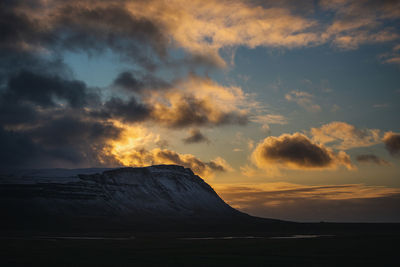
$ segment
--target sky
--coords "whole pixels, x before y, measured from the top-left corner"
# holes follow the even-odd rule
[[[400,0],[380,0],[258,1],[190,0],[121,0],[111,1],[7,0],[0,3],[0,153],[0,168],[67,168],[141,166],[156,164],[177,164],[190,168],[212,186],[223,199],[235,208],[256,216],[300,221],[387,222],[400,222]]]

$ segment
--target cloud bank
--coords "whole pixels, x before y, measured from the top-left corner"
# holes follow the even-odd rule
[[[358,184],[308,186],[288,183],[271,183],[260,185],[227,185],[214,186],[215,190],[232,206],[255,216],[270,218],[276,218],[293,221],[316,222],[324,221],[337,222],[398,222],[400,218],[397,211],[400,198],[400,192],[398,188],[393,188],[378,186],[369,186]]]

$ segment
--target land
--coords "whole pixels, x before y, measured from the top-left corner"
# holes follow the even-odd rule
[[[3,233],[0,239],[1,248],[0,255],[2,266],[398,266],[399,259],[398,248],[400,241],[400,224],[328,224],[306,224],[290,229],[272,229],[266,232],[167,232],[93,233],[25,233]],[[297,234],[303,234],[298,238],[292,238]]]

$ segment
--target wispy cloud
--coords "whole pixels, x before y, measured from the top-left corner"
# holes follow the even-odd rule
[[[358,147],[366,147],[370,146],[375,145],[381,142],[380,129],[359,129],[352,125],[344,122],[339,122],[335,121],[324,125],[318,128],[311,128],[310,132],[313,141],[322,144],[331,145],[335,148],[345,150]]]
[[[294,102],[298,104],[298,105],[311,112],[317,112],[321,110],[321,108],[317,103],[316,105],[313,101],[314,96],[311,94],[306,92],[293,90],[289,93],[285,95],[285,99],[290,102]]]
[[[231,205],[241,210],[257,216],[290,220],[305,221],[344,221],[357,222],[361,221],[366,222],[381,222],[398,221],[400,218],[396,211],[400,200],[400,189],[380,186],[369,186],[361,184],[328,185],[314,186],[310,186],[287,183],[268,183],[270,184],[250,185],[213,185],[217,192]]]
[[[379,165],[389,166],[390,164],[389,162],[385,160],[380,158],[377,156],[373,154],[361,154],[356,157],[357,161],[361,163],[373,163]]]

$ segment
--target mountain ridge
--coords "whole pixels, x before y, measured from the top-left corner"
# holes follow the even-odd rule
[[[46,228],[78,229],[105,228],[135,229],[144,228],[168,228],[174,225],[181,225],[202,226],[216,224],[228,225],[256,220],[268,220],[249,216],[231,207],[221,199],[211,186],[189,169],[175,165],[156,165],[147,167],[134,167],[72,170],[66,169],[28,170],[13,174],[0,174],[0,208],[6,219],[1,222],[5,228],[19,228],[23,229],[39,227]]]

